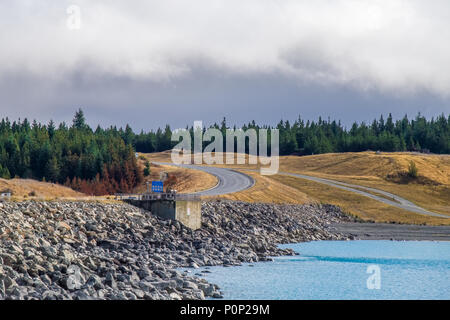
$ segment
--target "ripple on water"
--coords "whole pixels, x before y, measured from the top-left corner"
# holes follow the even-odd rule
[[[205,279],[220,286],[226,299],[450,299],[450,242],[416,241],[314,241],[316,242],[282,245],[283,248],[291,248],[300,253],[300,256],[278,257],[272,262],[259,263],[230,268],[212,267],[208,269],[209,273],[203,275]],[[377,266],[380,271],[380,289],[369,289],[367,283],[369,277],[377,276],[368,272],[368,266]]]

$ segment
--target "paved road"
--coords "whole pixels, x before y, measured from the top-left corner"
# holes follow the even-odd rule
[[[210,189],[201,191],[194,194],[205,196],[215,196],[238,192],[245,190],[253,186],[255,182],[253,178],[243,173],[235,171],[230,169],[214,167],[210,167],[182,164],[184,165],[175,165],[172,163],[161,163],[155,162],[156,164],[165,165],[177,166],[190,169],[200,170],[216,176],[218,180],[218,184],[214,187]]]
[[[277,174],[300,178],[328,185],[337,188],[355,193],[387,204],[396,207],[415,213],[443,218],[450,218],[450,216],[436,213],[426,210],[403,198],[385,191],[373,188],[352,184],[311,176],[286,172],[280,172]],[[207,196],[215,196],[237,192],[250,188],[254,185],[254,179],[243,173],[231,169],[214,167],[210,167],[194,165],[177,165],[184,168],[200,170],[211,174],[217,177],[218,181],[217,185],[211,189],[198,192],[195,194]],[[175,165],[171,163],[156,163],[163,165]],[[375,195],[366,191],[377,193],[385,197]],[[258,171],[249,169],[248,171]]]
[[[337,188],[353,192],[396,207],[420,214],[433,216],[443,218],[450,218],[450,216],[440,214],[426,210],[403,198],[388,192],[381,190],[373,188],[352,184],[311,176],[299,174],[284,172],[279,172],[279,174],[284,175],[300,178],[317,182],[331,186]],[[375,195],[368,192],[362,191],[364,190],[377,193],[386,196],[384,197]],[[386,197],[390,199],[384,198]]]

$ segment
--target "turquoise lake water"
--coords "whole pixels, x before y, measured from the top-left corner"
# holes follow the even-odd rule
[[[195,271],[210,271],[202,276],[210,282],[219,285],[226,299],[446,299],[450,299],[450,242],[414,241],[318,241],[314,242],[285,245],[280,247],[294,249],[300,256],[278,257],[272,262],[249,264],[236,267],[218,267],[202,268]]]

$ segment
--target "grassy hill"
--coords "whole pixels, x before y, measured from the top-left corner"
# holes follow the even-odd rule
[[[256,182],[252,188],[241,192],[219,196],[222,198],[232,200],[237,200],[251,202],[265,202],[278,203],[301,204],[313,202],[317,201],[310,197],[300,190],[287,186],[282,183],[277,182],[270,178],[261,176],[257,173],[249,172],[244,172],[253,177]],[[201,172],[204,175],[189,176],[190,180],[185,182],[185,184],[198,186],[196,191],[203,189],[207,189],[212,186],[208,179],[209,174]],[[164,152],[146,154],[140,154],[146,157],[149,161],[158,162],[171,163],[171,151],[166,151]],[[240,169],[256,168],[256,166],[225,166]],[[188,170],[192,172],[197,170]],[[153,164],[152,168],[156,166]],[[189,192],[187,191],[183,190],[183,192]]]
[[[38,181],[31,179],[6,179],[0,178],[0,192],[5,191],[12,191],[12,200],[37,199],[61,199],[100,200],[108,198],[108,196],[94,197],[74,190],[59,184]],[[173,188],[182,193],[190,193],[211,188],[217,184],[217,177],[201,171],[167,166],[151,165],[151,175],[143,179],[145,180],[135,188],[133,192],[146,192],[146,181],[159,180],[159,174],[163,171],[175,176],[177,180]],[[144,170],[144,162],[141,158],[138,162],[139,167]]]
[[[419,184],[450,185],[450,156],[446,155],[432,155],[412,153],[388,153],[363,152],[359,153],[335,153],[300,157],[294,156],[281,157],[281,171],[298,172],[306,172],[331,175],[336,176],[364,177],[375,177],[401,183],[401,179],[396,179],[403,172],[407,172],[409,164],[413,160],[419,170],[419,179],[415,181],[414,180],[404,181],[412,183]]]
[[[305,174],[374,188],[390,192],[409,200],[424,208],[438,213],[450,215],[450,155],[428,155],[412,153],[386,153],[362,152],[358,153],[326,154],[300,157],[296,156],[280,156],[280,171]],[[234,169],[240,170],[256,179],[255,187],[241,192],[222,196],[222,198],[252,202],[294,203],[300,204],[314,202],[336,204],[348,212],[366,220],[423,224],[450,224],[450,219],[446,219],[426,216],[403,210],[354,193],[311,181],[282,175],[264,176],[247,169],[258,169],[256,165],[232,165]],[[36,198],[68,198],[85,199],[89,196],[60,185],[27,179],[0,179],[0,191],[8,189],[13,192],[13,197],[17,199]],[[180,192],[189,193],[212,188],[217,182],[217,178],[205,172],[169,166],[152,165],[150,174],[145,181],[158,180],[160,172],[165,171],[177,178],[173,188]],[[149,154],[140,154],[150,161],[171,162],[170,152]],[[405,178],[411,160],[415,163],[418,169],[417,179]],[[145,182],[136,188],[133,192],[145,192]],[[138,164],[143,170],[145,161],[141,158]]]
[[[73,189],[60,185],[52,183],[42,182],[30,179],[14,179],[8,180],[0,178],[0,191],[7,190],[12,191],[12,195],[13,199],[17,199],[22,200],[26,198],[42,198],[46,199],[61,198],[85,198],[87,195],[73,190]]]
[[[298,173],[371,187],[396,194],[424,208],[438,213],[450,215],[450,155],[432,155],[413,153],[391,153],[361,152],[359,153],[339,153],[305,156],[280,156],[280,171]],[[253,176],[256,180],[256,185],[251,189],[234,194],[223,196],[224,198],[247,201],[277,202],[294,203],[317,202],[330,203],[338,205],[348,212],[364,219],[380,222],[391,222],[439,224],[450,224],[450,219],[437,218],[416,214],[375,201],[366,197],[311,181],[279,175],[262,177],[257,173],[244,170],[259,168],[255,165],[233,165],[228,166],[242,171]],[[148,154],[148,158],[155,161],[170,162],[170,152]],[[408,166],[412,160],[418,168],[418,179],[407,178]]]
[[[164,171],[165,172],[176,177],[176,183],[171,187],[181,193],[191,193],[211,188],[215,186],[218,182],[216,177],[208,173],[202,171],[169,166],[152,164],[150,170],[150,175],[144,178],[144,182],[137,186],[133,191],[137,193],[146,192],[146,181],[160,180],[160,173]],[[145,166],[145,161],[143,158],[153,161],[158,161],[148,155],[150,154],[140,154],[140,158],[138,164],[143,171]],[[171,162],[166,159],[161,159],[162,162]]]
[[[429,155],[409,153],[385,153],[377,154],[373,152],[365,152],[361,153],[330,154],[302,157],[283,157],[280,170],[307,174],[360,185],[387,191],[405,198],[422,207],[436,212],[450,215],[450,155]],[[408,166],[412,160],[418,168],[418,177],[414,179],[407,177]],[[307,186],[298,186],[304,190]],[[315,189],[316,195],[320,196]]]

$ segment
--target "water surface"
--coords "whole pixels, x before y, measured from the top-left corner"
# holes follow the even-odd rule
[[[199,271],[207,270],[203,277],[212,283],[219,284],[225,299],[450,299],[450,242],[416,241],[317,241],[313,242],[285,245],[280,247],[293,249],[301,255],[297,256],[281,257],[274,258],[274,262],[267,262],[228,268],[222,267],[201,268]]]

